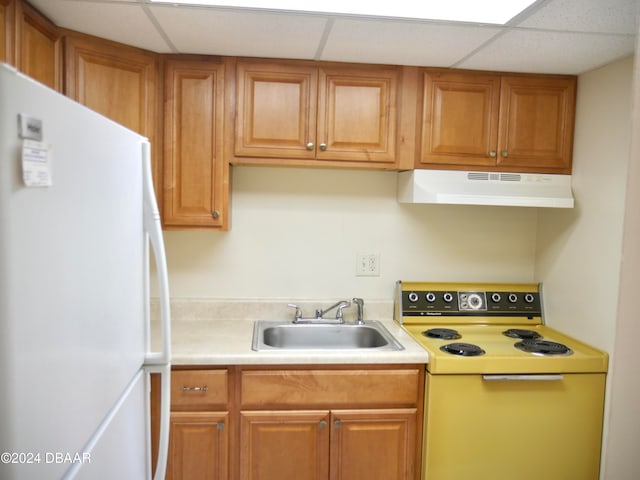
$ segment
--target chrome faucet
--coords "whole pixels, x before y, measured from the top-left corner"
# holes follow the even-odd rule
[[[336,308],[338,309],[335,317],[340,323],[344,323],[343,313],[343,309],[350,306],[352,303],[346,300],[342,300],[324,310],[320,309],[316,309],[315,313],[317,322],[324,320],[324,315],[332,310]]]
[[[357,318],[356,323],[360,325],[364,324],[363,314],[364,300],[361,298],[353,298],[352,300],[355,305],[356,303],[357,309]]]

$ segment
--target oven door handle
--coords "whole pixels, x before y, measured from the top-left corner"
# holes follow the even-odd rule
[[[496,374],[492,375],[482,375],[484,381],[562,381],[565,377],[561,374],[509,374],[511,375],[503,374]]]

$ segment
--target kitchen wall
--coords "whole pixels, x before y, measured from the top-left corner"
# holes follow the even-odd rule
[[[184,231],[165,233],[172,297],[240,298],[336,299],[360,296],[366,300],[392,300],[395,280],[448,280],[532,281],[534,270],[536,210],[523,208],[404,205],[396,201],[396,172],[255,167],[233,167],[232,176],[232,224],[230,232]],[[355,275],[357,253],[380,253],[380,277],[359,277]]]
[[[638,219],[640,183],[640,151],[630,156],[631,148],[634,60],[627,58],[583,75],[579,79],[574,155],[573,180],[576,208],[569,211],[539,211],[535,276],[544,281],[547,323],[610,352],[610,363],[608,376],[602,479],[613,480],[632,480],[640,477],[640,459],[637,454],[637,446],[640,442],[640,382],[637,377],[637,360],[627,352],[634,349],[633,334],[640,335],[637,319],[637,294],[640,287],[638,249],[640,242],[640,225]]]

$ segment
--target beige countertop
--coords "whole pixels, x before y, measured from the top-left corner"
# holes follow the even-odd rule
[[[184,365],[299,364],[371,364],[375,363],[398,364],[427,363],[428,355],[398,324],[391,320],[380,320],[389,331],[405,348],[399,351],[376,351],[372,349],[348,350],[280,350],[258,351],[252,350],[252,338],[254,321],[244,319],[224,320],[214,319],[212,320],[180,320],[172,322],[171,361],[174,366]]]
[[[334,299],[297,299],[293,302],[283,299],[171,299],[172,326],[171,331],[171,363],[176,366],[209,365],[348,364],[427,364],[428,354],[400,325],[393,321],[393,303],[387,300],[366,301],[364,311],[364,320],[379,320],[405,349],[397,351],[383,351],[372,349],[348,350],[279,350],[257,351],[252,350],[253,327],[256,320],[271,320],[286,321],[293,320],[293,310],[287,307],[287,303],[297,303],[307,314],[317,308],[335,303]],[[160,343],[158,323],[159,307],[157,299],[151,299],[152,330],[151,348],[158,351]],[[356,308],[345,309],[345,322],[353,322]]]

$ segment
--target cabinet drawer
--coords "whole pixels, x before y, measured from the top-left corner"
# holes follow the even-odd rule
[[[368,406],[415,406],[418,402],[420,385],[418,369],[388,369],[383,370],[290,370],[244,371],[241,375],[241,403],[243,408],[253,408],[302,407],[306,408],[319,407],[339,408],[344,405],[353,408]]]
[[[228,400],[228,370],[172,370],[171,389],[171,410],[190,409],[188,410],[199,409],[226,408]]]

